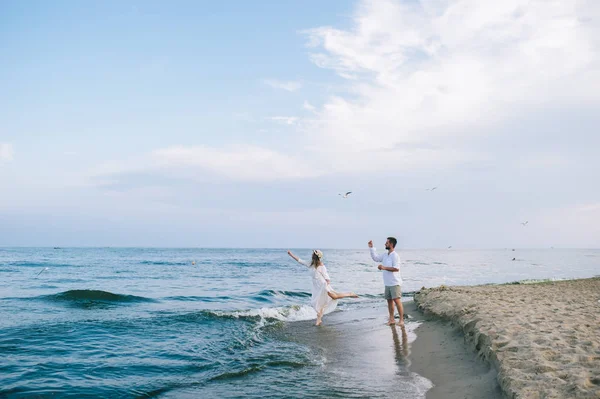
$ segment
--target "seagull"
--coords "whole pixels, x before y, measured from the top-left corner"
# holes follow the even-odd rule
[[[439,187],[436,186],[430,189],[429,188],[425,190],[428,191],[433,191],[437,189]]]
[[[452,247],[453,246],[448,246],[448,249],[451,249]]]
[[[341,194],[341,193],[337,195],[343,196],[341,197],[345,198],[349,198],[348,197],[352,192],[350,191],[348,192],[344,193],[346,194]]]
[[[520,223],[524,226],[526,226],[528,223],[528,221],[527,221]]]
[[[43,272],[49,269],[50,268],[46,267],[42,269],[36,276],[36,277],[38,276]]]

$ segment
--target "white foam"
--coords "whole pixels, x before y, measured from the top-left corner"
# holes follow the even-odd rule
[[[426,399],[426,394],[434,385],[432,381],[416,373],[411,372],[411,376],[413,381],[413,386],[419,398]]]
[[[405,322],[405,330],[406,328],[408,342],[411,343],[415,341],[417,337],[417,335],[414,331],[423,323],[414,321],[408,321],[410,322]]]
[[[316,313],[314,309],[306,305],[293,305],[286,307],[265,307],[258,309],[254,309],[246,311],[224,312],[214,312],[218,315],[225,315],[233,317],[259,317],[262,319],[274,319],[284,321],[299,321],[316,319]]]

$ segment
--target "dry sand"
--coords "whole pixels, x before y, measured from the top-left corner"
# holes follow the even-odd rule
[[[420,310],[450,321],[462,330],[467,341],[485,361],[489,362],[498,372],[498,382],[506,397],[511,398],[545,399],[556,398],[600,398],[600,278],[531,284],[500,285],[465,287],[441,287],[422,290],[415,295],[415,302]]]

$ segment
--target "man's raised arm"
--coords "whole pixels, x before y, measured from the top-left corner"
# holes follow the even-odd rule
[[[382,255],[378,255],[375,248],[374,248],[372,240],[371,239],[368,243],[368,244],[370,251],[371,258],[376,262],[380,262],[383,260],[383,256]]]

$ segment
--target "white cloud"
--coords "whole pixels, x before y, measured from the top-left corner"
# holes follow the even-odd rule
[[[264,81],[265,84],[274,88],[279,89],[285,90],[290,92],[294,92],[302,87],[302,83],[298,81],[282,81],[270,79]]]
[[[0,162],[9,162],[13,160],[14,152],[13,146],[11,144],[7,143],[0,143]]]
[[[160,167],[194,167],[235,180],[254,180],[258,181],[303,178],[317,176],[321,173],[300,159],[282,154],[275,151],[259,147],[246,145],[225,149],[219,149],[200,146],[185,147],[181,146],[175,146],[153,151],[152,157]]]
[[[298,117],[278,116],[274,116],[276,117],[272,117],[268,118],[269,120],[286,125],[293,125],[298,121]]]
[[[304,109],[310,111],[310,112],[314,112],[316,111],[316,107],[311,104],[307,101],[304,101],[303,106]]]
[[[398,172],[416,169],[445,170],[465,162],[500,161],[492,144],[481,145],[482,139],[497,134],[502,124],[521,114],[543,114],[547,108],[562,109],[600,105],[600,26],[596,21],[600,14],[600,1],[508,0],[502,2],[475,0],[426,0],[405,2],[390,0],[363,0],[355,9],[352,28],[345,30],[328,27],[320,27],[306,31],[312,61],[319,67],[330,69],[343,78],[333,94],[324,99],[323,106],[316,107],[305,100],[303,108],[311,112],[310,118],[275,116],[265,119],[291,127],[289,140],[304,144],[302,162],[293,156],[267,148],[252,146],[230,148],[188,147],[172,147],[156,151],[151,159],[162,164],[201,168],[232,179],[272,179],[309,177],[324,174],[362,174],[391,170]],[[540,169],[570,165],[569,152],[544,154],[541,149],[539,154],[514,154],[520,166]],[[302,85],[295,81],[265,80],[269,86],[290,91],[298,90]]]
[[[342,164],[348,164],[360,151],[388,149],[399,143],[421,143],[460,140],[488,134],[489,127],[512,117],[516,113],[535,107],[590,104],[600,104],[600,30],[592,15],[600,15],[600,2],[507,0],[502,2],[473,0],[446,1],[441,0],[406,2],[387,0],[364,0],[356,9],[353,28],[348,30],[322,27],[307,31],[312,60],[318,67],[330,69],[346,80],[346,90],[350,95],[331,96],[318,112],[318,117],[304,129],[318,148],[327,151]]]

